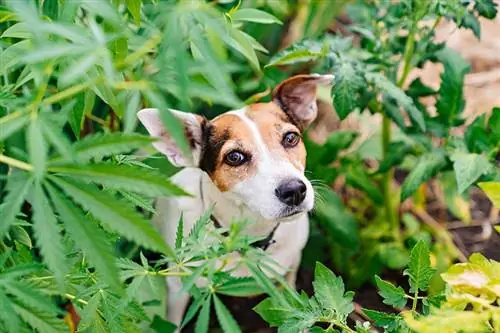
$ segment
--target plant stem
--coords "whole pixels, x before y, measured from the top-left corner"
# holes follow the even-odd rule
[[[0,163],[2,163],[24,170],[29,171],[33,170],[33,166],[29,164],[19,160],[0,154]]]
[[[416,309],[418,300],[418,288],[414,293],[413,299],[412,302],[412,311],[414,315],[416,313]]]
[[[391,187],[394,176],[394,169],[390,168],[384,175],[382,182],[382,188],[384,197],[385,211],[386,217],[392,229],[394,239],[399,242],[401,241],[399,222],[399,219],[396,215],[393,208],[399,205],[399,202],[393,202]],[[403,59],[403,71],[400,77],[397,81],[397,86],[401,88],[404,84],[410,72],[412,66],[411,64],[411,60],[413,56],[415,44],[415,39],[416,25],[414,22],[409,32],[405,47]],[[389,147],[391,140],[391,120],[385,112],[382,112],[383,117],[382,128],[382,137],[383,159],[387,158],[389,154]]]

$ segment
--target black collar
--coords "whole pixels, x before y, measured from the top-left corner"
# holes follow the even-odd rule
[[[276,242],[273,238],[276,230],[278,228],[279,224],[278,222],[276,225],[269,234],[265,238],[252,243],[249,245],[255,248],[259,248],[263,250],[264,251],[266,251],[268,247]],[[218,220],[218,219],[213,216],[215,215],[211,215],[211,219],[213,222],[215,227],[218,228],[222,228],[222,226]],[[222,233],[223,236],[227,237],[229,234],[227,231]]]

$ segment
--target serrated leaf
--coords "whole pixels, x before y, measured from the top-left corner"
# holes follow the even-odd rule
[[[187,195],[184,191],[172,183],[162,174],[152,169],[147,169],[125,164],[97,163],[99,164],[80,165],[74,164],[58,165],[50,168],[50,171],[69,175],[73,178],[85,181],[89,183],[91,182],[104,185],[109,188],[132,191],[153,197],[162,196],[174,196]]]
[[[40,183],[36,181],[33,191],[33,201],[32,203],[34,212],[33,215],[33,228],[37,243],[44,260],[49,268],[53,273],[60,288],[62,289],[64,285],[64,278],[68,270],[68,266],[66,262],[65,253],[62,243],[62,240],[56,218],[49,202],[47,199]]]
[[[400,141],[392,142],[389,144],[388,151],[386,158],[382,160],[376,173],[383,173],[387,171],[394,166],[401,164],[407,155],[411,152],[412,148],[407,143]]]
[[[237,11],[231,15],[232,20],[237,21],[242,21],[259,23],[264,24],[274,24],[272,23],[282,24],[282,22],[274,16],[264,11],[252,8],[242,8]]]
[[[500,209],[500,182],[483,182],[478,184],[480,188],[484,191],[493,204],[494,207]]]
[[[387,333],[400,332],[396,330],[399,328],[402,319],[400,316],[394,314],[386,313],[368,309],[363,309],[363,312],[367,317],[373,321],[375,326],[385,329]]]
[[[181,212],[181,215],[179,219],[177,227],[175,244],[175,248],[178,249],[182,247],[182,242],[184,235],[184,222],[183,215]]]
[[[257,69],[261,68],[260,67],[259,61],[251,40],[248,36],[244,34],[240,31],[236,29],[232,29],[231,32],[232,41],[230,45],[237,51],[247,58],[252,66]]]
[[[404,289],[403,288],[394,286],[393,284],[387,281],[383,280],[378,276],[375,276],[375,281],[379,291],[378,290],[379,295],[383,297],[383,303],[389,305],[393,306],[397,308],[402,308],[406,305],[407,301]]]
[[[491,326],[487,323],[491,315],[486,311],[481,312],[465,311],[459,311],[452,309],[440,309],[435,311],[432,315],[426,316],[415,316],[410,312],[405,312],[402,314],[405,321],[408,326],[412,331],[425,333],[456,332],[478,333],[489,332],[494,332],[490,330]]]
[[[331,92],[335,109],[341,120],[345,119],[357,106],[357,98],[358,90],[363,86],[363,78],[358,73],[353,66],[353,64],[347,61],[342,61],[340,64],[334,67],[334,84]]]
[[[453,162],[457,184],[459,194],[463,192],[483,175],[487,174],[493,171],[493,166],[484,155],[463,153],[458,152],[451,155],[450,158]]]
[[[80,208],[70,201],[50,184],[47,189],[61,220],[66,227],[66,229],[78,248],[87,256],[90,262],[96,269],[98,273],[108,284],[112,288],[116,290],[121,290],[121,285],[113,254],[103,231],[91,220],[86,217]]]
[[[50,299],[41,294],[38,290],[23,282],[12,280],[2,281],[2,286],[7,293],[14,296],[19,302],[31,308],[37,309],[41,312],[49,313],[55,315],[61,312],[50,300]]]
[[[58,151],[63,157],[70,160],[74,160],[75,157],[71,145],[71,143],[63,132],[62,129],[52,122],[53,120],[48,117],[42,117],[42,130],[45,137]]]
[[[435,151],[424,154],[420,157],[415,167],[411,171],[404,181],[402,185],[401,194],[401,201],[405,200],[413,194],[418,188],[421,184],[427,181],[433,177],[443,168],[447,165],[446,155],[441,151]]]
[[[281,326],[285,323],[287,319],[291,317],[293,310],[292,308],[287,308],[281,305],[278,305],[273,299],[269,297],[263,301],[252,309],[259,314],[265,321],[269,323],[271,327]]]
[[[214,304],[215,310],[218,320],[223,332],[228,333],[237,333],[241,331],[238,325],[233,317],[229,311],[219,298],[214,294],[213,298],[214,300]]]
[[[439,90],[439,97],[436,103],[436,108],[439,119],[448,125],[451,125],[460,115],[464,108],[465,104],[463,96],[464,77],[471,69],[469,64],[463,59],[459,53],[448,48],[445,48],[437,53],[436,55],[440,62],[442,62],[444,66],[444,70],[441,76],[441,84]]]
[[[234,278],[220,286],[218,286],[216,291],[220,294],[238,297],[246,297],[259,295],[265,292],[256,282],[253,278]]]
[[[268,63],[265,67],[283,65],[288,65],[302,62],[306,62],[315,60],[322,56],[323,56],[323,45],[319,42],[315,40],[304,40],[289,47],[279,52],[270,59]]]
[[[498,4],[496,3],[492,0],[477,0],[475,1],[474,2],[474,8],[479,14],[480,15],[490,20],[495,18],[497,14],[497,8],[496,8]]]
[[[407,111],[411,119],[417,126],[422,132],[426,129],[425,121],[422,113],[415,105],[412,99],[401,89],[392,82],[385,76],[379,73],[367,73],[366,76],[367,81],[374,85],[376,87],[384,94],[389,97],[393,99]]]
[[[12,175],[7,179],[7,183],[5,189],[8,194],[4,197],[3,202],[0,206],[0,216],[2,217],[0,220],[0,240],[11,226],[20,210],[21,206],[24,201],[29,189],[34,181],[26,172],[19,175]]]
[[[14,308],[17,314],[27,323],[32,327],[36,329],[38,333],[46,333],[63,332],[67,331],[68,327],[64,324],[63,320],[56,317],[56,315],[39,311],[34,309],[26,308],[22,306],[15,304]]]
[[[5,294],[1,288],[0,290],[0,322],[3,322],[6,329],[8,333],[17,333],[21,323],[19,318],[16,313],[12,304]]]
[[[30,157],[30,161],[33,166],[33,171],[36,178],[40,179],[44,176],[46,167],[47,151],[47,146],[44,139],[42,131],[42,126],[39,117],[31,120],[28,130],[27,135],[28,149]]]
[[[334,312],[337,320],[344,322],[349,314],[354,310],[354,306],[352,302],[353,297],[353,293],[349,292],[345,293],[344,284],[341,277],[336,277],[333,272],[317,261],[315,271],[315,276],[313,284],[315,299],[321,304],[323,308]]]
[[[82,162],[92,159],[100,159],[107,156],[125,153],[148,145],[155,141],[154,139],[148,136],[133,133],[127,134],[120,133],[116,133],[96,134],[92,136],[88,136],[74,144],[73,147],[77,159]],[[64,159],[60,157],[50,160],[51,163],[61,162]]]
[[[82,184],[56,177],[50,177],[53,182],[63,189],[63,191],[71,197],[105,225],[112,230],[144,247],[164,253],[170,256],[176,257],[170,246],[166,245],[161,236],[155,228],[137,212],[105,192],[100,191],[94,186]]]
[[[461,21],[459,26],[464,28],[471,29],[473,33],[477,39],[480,39],[481,35],[481,28],[480,23],[477,17],[475,16],[470,12],[466,11],[464,16]]]
[[[205,299],[205,300],[202,307],[197,319],[195,327],[195,333],[207,333],[209,328],[210,310],[211,302],[211,298],[210,296]]]
[[[30,118],[28,113],[20,111],[12,113],[4,117],[0,118],[0,142],[3,141],[11,135],[18,131],[25,126],[28,122]]]
[[[429,285],[430,281],[434,275],[436,270],[430,267],[430,254],[429,249],[425,242],[424,243],[421,239],[413,248],[410,254],[410,262],[407,270],[405,270],[404,275],[409,275],[410,291],[415,292],[418,290],[426,291]]]

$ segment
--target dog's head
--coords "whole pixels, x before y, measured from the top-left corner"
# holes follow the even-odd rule
[[[254,213],[267,220],[283,220],[313,209],[314,195],[312,186],[304,174],[307,153],[300,134],[317,116],[316,93],[316,85],[330,83],[333,77],[329,75],[299,75],[284,81],[273,92],[273,102],[253,104],[241,109],[225,113],[209,121],[202,117],[193,114],[172,110],[173,114],[184,123],[186,136],[191,147],[191,156],[185,156],[165,130],[156,109],[144,109],[138,112],[139,119],[152,136],[160,138],[154,145],[156,149],[164,154],[176,166],[198,167],[207,173],[215,185],[225,197],[233,200],[237,204],[244,204]]]

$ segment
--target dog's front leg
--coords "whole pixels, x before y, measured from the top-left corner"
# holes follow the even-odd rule
[[[167,280],[168,291],[167,298],[167,319],[171,322],[180,327],[185,311],[189,301],[189,293],[185,292],[180,293],[182,287],[182,283],[179,277],[168,277]],[[180,333],[180,328],[176,331]]]

